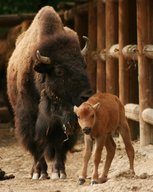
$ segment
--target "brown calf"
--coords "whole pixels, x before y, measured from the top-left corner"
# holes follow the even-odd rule
[[[91,156],[93,141],[95,141],[95,148],[93,156],[94,158],[94,168],[92,176],[91,184],[100,183],[106,182],[108,173],[110,166],[115,154],[116,145],[114,141],[112,136],[115,131],[118,131],[121,135],[125,144],[126,151],[129,159],[130,168],[130,172],[134,175],[134,149],[131,142],[130,131],[125,115],[124,107],[117,96],[107,93],[97,93],[88,99],[88,101],[83,103],[78,107],[74,106],[74,111],[77,115],[79,124],[81,128],[85,135],[85,147],[84,160],[82,172],[81,176],[79,178],[79,184],[83,184],[87,175],[87,170],[88,162]],[[101,154],[104,145],[107,151],[106,161],[104,167],[102,175],[98,179],[98,168],[101,158]]]

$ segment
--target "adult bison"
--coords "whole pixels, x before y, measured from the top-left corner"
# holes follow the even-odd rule
[[[46,6],[41,9],[35,17],[29,29],[20,36],[17,40],[15,49],[10,59],[7,72],[8,90],[8,95],[15,114],[15,122],[16,132],[20,140],[25,148],[30,151],[34,159],[34,163],[31,174],[33,179],[44,178],[48,178],[47,170],[47,166],[45,158],[45,153],[52,162],[52,178],[66,178],[65,166],[66,154],[75,145],[78,126],[73,110],[73,106],[80,104],[91,95],[91,91],[87,75],[85,62],[82,54],[84,54],[86,50],[81,51],[80,48],[77,34],[72,30],[63,26],[60,18],[52,7]]]

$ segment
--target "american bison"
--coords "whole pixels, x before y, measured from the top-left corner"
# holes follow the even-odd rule
[[[78,183],[83,184],[87,175],[87,166],[91,155],[93,140],[95,141],[95,148],[93,156],[94,160],[94,168],[92,176],[92,180],[91,183],[94,184],[99,182],[102,183],[107,181],[107,177],[110,166],[115,154],[116,145],[113,139],[113,135],[117,130],[121,135],[125,144],[126,151],[129,159],[130,169],[130,173],[134,174],[134,149],[132,145],[130,135],[130,131],[125,115],[124,107],[117,96],[107,93],[97,93],[89,98],[86,102],[84,102],[78,107],[74,105],[74,111],[77,115],[79,124],[81,128],[85,135],[85,145],[84,162],[82,172]],[[107,153],[106,161],[104,167],[102,175],[98,178],[98,168],[101,158],[102,149],[105,145]]]
[[[77,33],[67,27],[64,27],[60,18],[53,8],[49,6],[45,6],[36,15],[28,30],[22,34],[17,40],[15,49],[9,61],[7,72],[7,85],[9,99],[14,111],[15,117],[16,134],[23,145],[33,156],[34,162],[31,173],[32,179],[48,178],[46,157],[53,162],[52,167],[52,172],[51,179],[66,178],[65,164],[67,152],[72,149],[77,140],[78,125],[76,116],[73,111],[73,106],[78,105],[87,99],[92,93],[89,82],[86,69],[86,64],[84,58],[87,46],[81,51]]]

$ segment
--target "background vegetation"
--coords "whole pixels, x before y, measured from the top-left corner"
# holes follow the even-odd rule
[[[57,8],[57,4],[60,2],[65,2],[68,0],[1,0],[0,3],[0,14],[7,14],[24,13],[37,12],[42,6],[49,5],[53,6],[56,10]]]

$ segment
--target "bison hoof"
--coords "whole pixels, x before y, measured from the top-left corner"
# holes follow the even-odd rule
[[[95,180],[92,180],[91,183],[91,185],[94,185],[99,183]]]
[[[40,177],[38,178],[42,180],[49,179],[49,177],[47,173],[41,173]]]
[[[59,174],[57,173],[52,173],[51,175],[51,179],[54,180],[59,179]]]
[[[66,174],[64,173],[60,173],[60,179],[66,179]]]
[[[85,179],[83,178],[79,178],[79,182],[78,180],[79,185],[83,185],[85,183]]]
[[[33,173],[32,179],[35,180],[39,179],[39,173]]]

